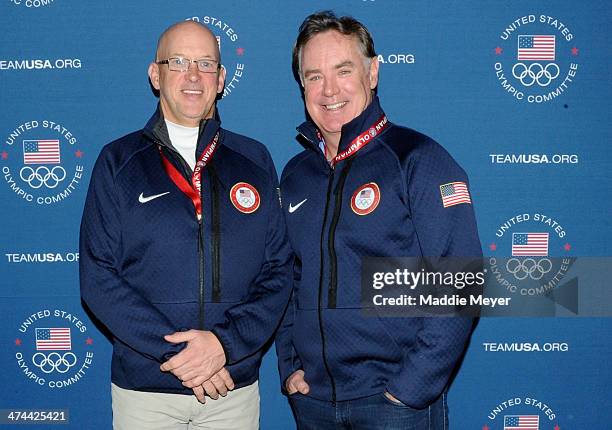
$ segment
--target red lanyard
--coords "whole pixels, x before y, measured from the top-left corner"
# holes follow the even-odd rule
[[[368,129],[355,138],[348,147],[348,148],[335,156],[332,161],[332,166],[335,166],[338,162],[350,157],[369,143],[389,125],[386,115],[383,115]]]
[[[201,220],[202,214],[201,191],[201,178],[202,170],[211,159],[217,147],[220,133],[217,132],[204,151],[197,162],[191,178],[191,184],[184,177],[176,168],[165,156],[160,145],[158,147],[162,160],[165,171],[174,183],[185,195],[191,199],[195,209],[198,221]]]

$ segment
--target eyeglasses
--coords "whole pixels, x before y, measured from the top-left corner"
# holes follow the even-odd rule
[[[210,59],[206,59],[192,60],[187,58],[181,57],[172,57],[167,59],[163,60],[156,61],[156,64],[168,64],[169,70],[174,71],[185,72],[188,70],[192,63],[196,63],[197,67],[200,72],[207,73],[215,73],[221,66],[219,62],[215,60]]]

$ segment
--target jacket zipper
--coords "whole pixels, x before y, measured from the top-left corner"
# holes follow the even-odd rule
[[[340,216],[342,207],[343,190],[346,179],[354,158],[352,156],[346,163],[338,181],[335,191],[335,204],[334,211],[328,235],[328,250],[330,257],[330,282],[328,292],[328,308],[336,308],[337,294],[337,257],[335,249],[335,233]]]
[[[199,328],[204,331],[204,264],[204,260],[203,243],[204,237],[202,220],[200,218],[198,221],[198,238],[199,276]]]
[[[324,257],[324,239],[325,227],[327,220],[327,216],[332,188],[333,187],[334,171],[331,170],[329,178],[323,222],[321,231],[320,246],[320,272],[318,298],[318,314],[321,342],[322,340],[322,356],[325,369],[330,379],[332,391],[332,406],[336,406],[336,385],[327,360],[326,349],[326,343],[323,322],[323,305],[322,301],[323,293],[323,279]]]
[[[336,407],[336,384],[327,359],[323,317],[323,305],[322,301],[323,295],[324,250],[324,236],[331,194],[332,193],[335,169],[331,168],[323,155],[321,159],[330,173],[326,197],[326,201],[320,239],[320,269],[318,299],[318,316],[321,340],[322,342],[322,353],[323,363],[331,383],[332,395],[332,406]],[[335,232],[339,218],[342,201],[342,192],[347,174],[352,162],[352,157],[347,162],[336,187],[335,206],[328,237],[328,251],[330,255],[330,287],[328,291],[328,308],[336,308],[337,263],[334,242],[334,238]],[[312,143],[310,139],[300,132],[301,136]]]
[[[212,269],[212,298],[213,302],[219,302],[221,298],[220,269],[220,243],[221,239],[220,230],[219,202],[218,179],[216,172],[213,166],[209,164],[208,169],[211,176],[212,217],[212,239],[211,243]]]

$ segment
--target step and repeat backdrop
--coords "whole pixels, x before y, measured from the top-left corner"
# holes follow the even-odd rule
[[[225,92],[217,106],[226,128],[265,142],[279,171],[301,148],[295,139],[295,127],[304,120],[303,101],[291,71],[291,50],[300,23],[310,13],[324,8],[355,16],[372,31],[380,64],[379,97],[391,121],[419,130],[439,141],[469,173],[483,251],[493,265],[497,258],[511,256],[513,247],[532,237],[546,237],[547,252],[533,262],[542,270],[562,270],[546,265],[548,257],[610,256],[612,233],[610,227],[612,184],[609,167],[612,162],[612,62],[610,54],[612,6],[606,1],[465,1],[461,2],[368,0],[279,2],[275,1],[138,1],[2,0],[0,7],[0,169],[0,286],[0,408],[4,415],[0,428],[12,428],[9,411],[56,410],[57,424],[34,422],[36,428],[110,429],[110,343],[81,305],[78,280],[78,229],[92,166],[104,144],[143,126],[157,105],[146,75],[159,34],[173,22],[190,19],[204,23],[217,35],[227,73]],[[522,427],[530,418],[540,430],[612,429],[611,395],[612,319],[567,316],[547,318],[481,318],[449,393],[451,428],[494,430]],[[261,429],[295,429],[286,399],[280,393],[274,351],[268,351],[261,372]],[[516,277],[533,269],[499,267],[497,281],[511,290]],[[68,344],[56,351],[45,350],[50,339],[69,338]],[[531,48],[541,43],[548,47],[539,58],[530,57]],[[534,293],[517,287],[512,293],[518,296]],[[52,154],[52,159],[39,160],[42,150]]]

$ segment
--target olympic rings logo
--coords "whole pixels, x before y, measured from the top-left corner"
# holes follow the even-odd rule
[[[558,66],[554,63],[549,63],[544,67],[539,63],[533,63],[528,67],[523,63],[516,63],[512,69],[513,76],[521,82],[524,86],[529,87],[536,83],[540,86],[544,87],[548,86],[551,82],[559,76],[560,70]]]
[[[38,352],[32,356],[32,363],[39,368],[45,373],[49,374],[56,370],[59,373],[65,373],[76,364],[77,358],[75,354],[71,352],[67,352],[62,355],[56,352],[52,352],[46,356],[42,352]]]
[[[529,277],[533,280],[539,280],[547,273],[551,271],[552,267],[552,263],[550,259],[546,258],[539,259],[537,262],[534,258],[527,258],[522,261],[517,258],[512,258],[506,262],[506,270],[513,275],[518,280],[523,280]]]
[[[66,178],[66,170],[61,166],[55,166],[51,169],[45,166],[40,166],[35,169],[29,166],[25,166],[20,171],[20,176],[22,180],[29,184],[31,188],[37,189],[44,185],[51,190],[59,185],[58,184]]]
[[[374,199],[372,198],[361,198],[356,201],[356,206],[360,208],[361,209],[365,209],[372,205]]]
[[[241,204],[248,207],[253,205],[253,199],[249,197],[242,197],[238,199]]]

